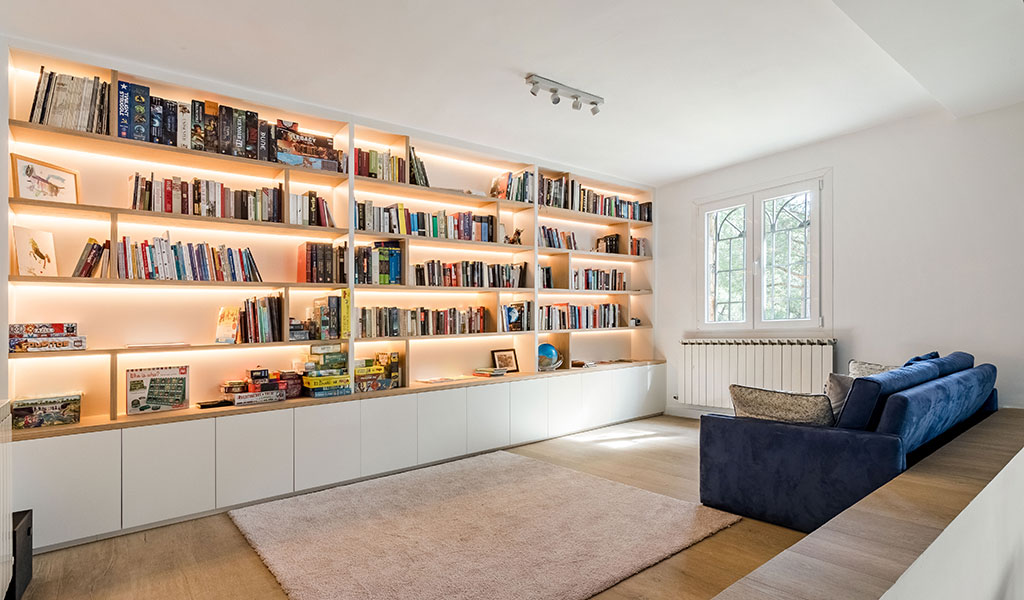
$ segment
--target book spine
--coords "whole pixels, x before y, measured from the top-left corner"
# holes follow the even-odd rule
[[[131,138],[140,141],[150,141],[151,118],[150,113],[151,109],[149,91],[148,87],[135,84],[130,84],[130,108]]]
[[[219,153],[230,155],[234,153],[232,142],[233,138],[232,134],[234,109],[225,105],[219,105],[217,133]]]

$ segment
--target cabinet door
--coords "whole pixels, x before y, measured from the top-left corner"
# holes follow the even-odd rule
[[[549,378],[548,383],[548,396],[549,418],[548,433],[550,437],[555,437],[578,431],[583,428],[583,414],[581,398],[581,374],[571,374]]]
[[[120,530],[121,523],[121,430],[114,430],[13,442],[13,507],[15,511],[33,509],[34,548],[38,548]]]
[[[510,383],[510,444],[516,444],[548,438],[548,382],[550,378],[542,378],[515,382]]]
[[[614,400],[614,421],[622,421],[631,419],[640,415],[644,398],[646,394],[646,379],[643,374],[644,367],[628,367],[609,371],[613,378]]]
[[[424,464],[467,454],[467,421],[466,388],[454,389],[417,393],[418,417],[418,464]]]
[[[357,400],[298,408],[294,409],[295,429],[295,490],[302,490],[346,481],[360,477],[360,438],[361,401]]]
[[[497,384],[476,386],[467,388],[467,449],[469,453],[480,452],[510,445],[510,383]]]
[[[612,373],[608,371],[594,371],[588,372],[584,371],[581,375],[581,387],[583,422],[585,428],[593,428],[606,425],[614,421],[614,391],[612,381]]]
[[[367,399],[363,402],[361,413],[361,475],[366,476],[410,467],[417,465],[417,402],[416,393]]]
[[[224,507],[289,493],[294,490],[293,467],[293,409],[279,409],[241,415],[216,417],[216,488],[218,508]]]
[[[124,529],[216,509],[215,470],[215,419],[201,419],[168,424],[127,428],[122,431],[122,519]]]
[[[646,375],[647,379],[646,392],[641,413],[643,416],[664,412],[667,404],[666,387],[666,373],[665,364],[648,365]]]

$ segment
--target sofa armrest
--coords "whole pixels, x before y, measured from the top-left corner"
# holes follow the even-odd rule
[[[703,415],[700,428],[700,496],[703,504],[726,511],[806,532],[812,531],[903,471],[906,464],[901,440],[898,436],[864,431],[810,426],[720,415]]]

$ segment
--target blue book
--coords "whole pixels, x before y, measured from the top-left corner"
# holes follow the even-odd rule
[[[130,96],[130,103],[129,107],[130,115],[130,138],[142,141],[150,141],[151,120],[150,113],[150,96],[148,87],[136,84],[129,84]]]
[[[118,98],[117,102],[118,118],[118,137],[125,138],[129,138],[131,130],[130,125],[131,101],[130,84],[125,81],[118,81]]]
[[[231,281],[239,281],[238,273],[236,269],[234,254],[230,249],[227,249],[228,261],[228,266],[229,268]]]
[[[192,243],[188,243],[187,248],[188,254],[191,259],[190,264],[192,275],[192,280],[200,280],[197,269],[196,260],[196,256],[194,248]]]
[[[401,284],[401,255],[400,251],[396,249],[392,249],[389,254],[389,271],[390,279],[389,283],[394,284]]]

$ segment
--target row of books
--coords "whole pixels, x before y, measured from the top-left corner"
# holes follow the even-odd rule
[[[618,269],[611,269],[610,271],[602,269],[582,268],[573,269],[571,285],[571,289],[584,290],[600,290],[623,291],[627,289],[626,277],[626,273]]]
[[[564,232],[559,231],[558,229],[541,225],[539,228],[540,247],[567,249],[574,250],[578,249],[575,233],[570,231]]]
[[[541,330],[550,331],[585,329],[612,328],[620,326],[622,319],[622,310],[620,304],[608,303],[592,305],[578,305],[566,303],[559,303],[540,307],[539,323]]]
[[[541,288],[546,289],[554,288],[553,275],[552,266],[542,266],[538,266],[538,272],[539,284]]]
[[[486,311],[484,307],[433,309],[421,307],[408,309],[396,307],[359,307],[357,311],[359,337],[364,338],[444,335],[479,333],[485,332],[486,322]]]
[[[595,251],[599,252],[615,254],[619,254],[619,244],[620,236],[616,233],[611,234],[600,237],[595,241]]]
[[[347,249],[347,243],[340,246],[335,246],[329,242],[304,242],[298,246],[297,276],[296,281],[310,283],[347,283],[345,264]]]
[[[539,183],[540,204],[560,208],[593,214],[650,222],[652,218],[652,203],[627,200],[616,195],[607,195],[585,187],[579,182],[566,176],[558,178],[547,178],[541,175]]]
[[[278,294],[245,299],[241,307],[233,306],[220,308],[216,332],[216,342],[222,344],[269,343],[282,341],[282,295]]]
[[[351,330],[351,298],[348,290],[341,290],[334,294],[313,300],[312,306],[306,309],[306,319],[303,326],[308,333],[308,339],[315,340],[332,340],[349,338]]]
[[[101,80],[97,77],[77,77],[45,70],[45,66],[41,66],[29,118],[30,122],[49,125],[79,131],[109,135],[109,124],[110,84]]]
[[[255,190],[232,190],[220,182],[195,178],[190,182],[179,177],[156,179],[154,173],[148,178],[136,172],[130,182],[132,189],[132,209],[153,212],[239,219],[248,221],[283,222],[283,184],[273,187],[265,187]]]
[[[102,244],[94,238],[89,237],[84,247],[77,264],[72,274],[72,277],[83,277],[106,276],[109,272],[110,241],[106,240]]]
[[[452,263],[441,263],[438,259],[415,265],[415,284],[421,286],[460,287],[501,288],[526,287],[526,279],[527,263],[486,264],[481,261],[463,261]]]
[[[214,246],[205,242],[197,243],[172,242],[168,233],[166,237],[154,237],[152,241],[132,242],[130,236],[123,236],[117,244],[117,279],[137,279],[203,281],[262,282],[262,277],[250,250],[228,248],[224,245]]]
[[[534,175],[532,171],[524,170],[517,173],[509,172],[504,173],[495,177],[492,181],[489,195],[494,198],[529,203],[533,203],[531,182]]]
[[[470,211],[451,213],[443,210],[433,213],[409,210],[401,203],[382,207],[374,206],[372,201],[356,202],[356,228],[361,231],[420,236],[424,237],[494,242],[497,234],[496,219],[494,215],[475,215]]]
[[[290,194],[290,209],[289,220],[290,224],[310,226],[334,227],[335,223],[330,207],[326,199],[320,196],[312,190],[304,194]]]
[[[403,254],[399,241],[376,242],[371,246],[359,246],[355,247],[354,267],[356,284],[395,285],[403,285],[403,276],[402,272]]]
[[[71,350],[86,350],[86,336],[79,335],[77,323],[9,323],[9,353],[66,351]]]
[[[258,112],[235,108],[210,101],[193,100],[180,102],[151,95],[148,86],[119,80],[117,107],[117,133],[119,137],[257,160],[275,162],[334,172],[344,172],[347,164],[344,153],[334,149],[333,138],[299,132],[298,122],[277,120],[275,124],[259,118]]]
[[[375,150],[363,150],[357,147],[355,151],[355,163],[356,175],[368,177],[386,181],[407,183],[406,159],[402,157],[393,155],[390,150],[382,152]]]
[[[429,187],[429,184],[424,163],[418,158],[414,147],[410,147],[409,166],[409,183],[420,186]]]
[[[534,302],[530,301],[522,301],[503,304],[499,307],[498,322],[498,331],[503,332],[509,332],[532,331],[534,324]]]
[[[630,243],[629,254],[636,256],[652,256],[649,239],[640,237],[634,237],[630,236]]]

